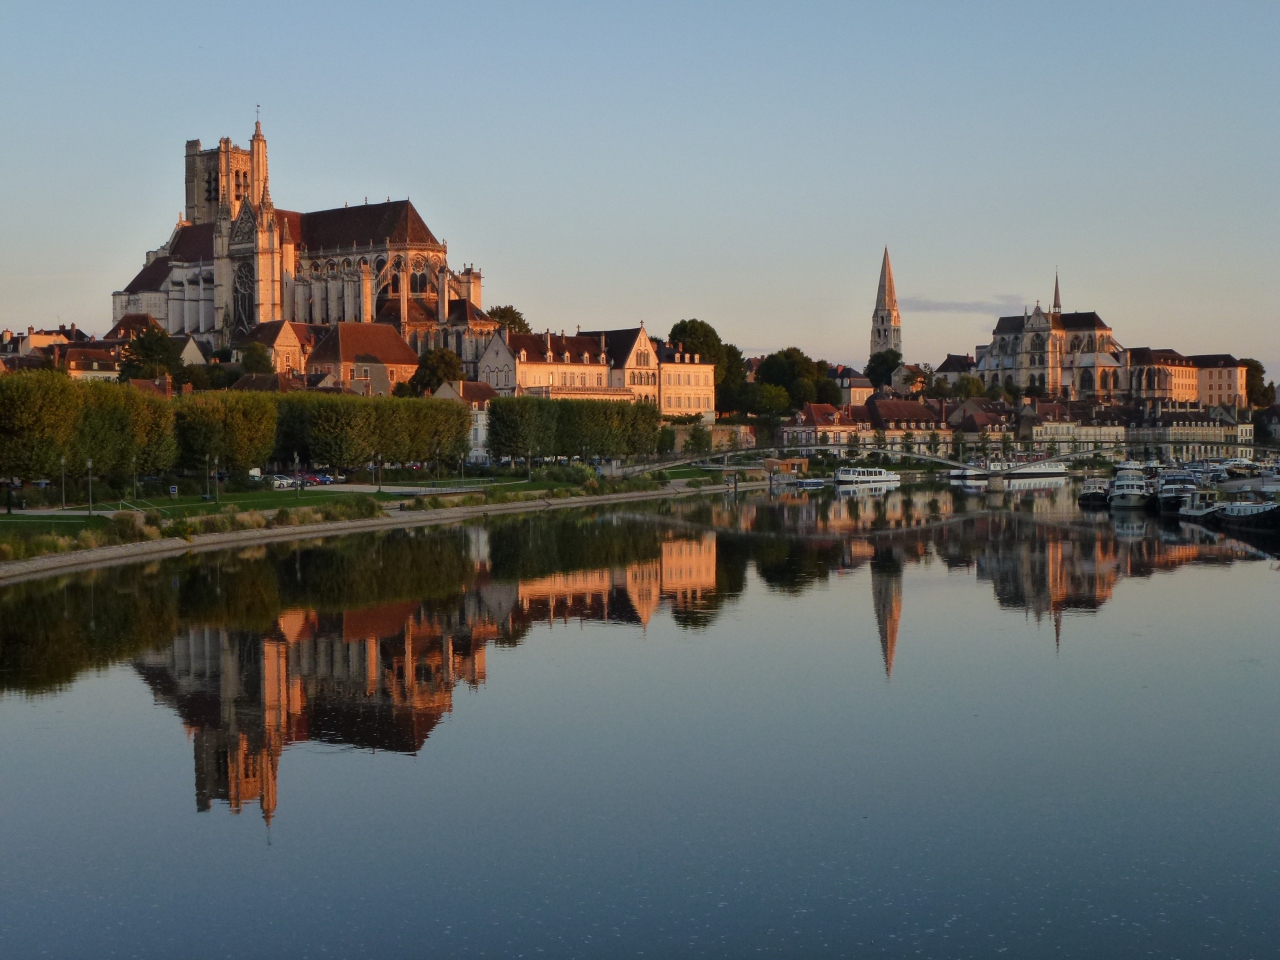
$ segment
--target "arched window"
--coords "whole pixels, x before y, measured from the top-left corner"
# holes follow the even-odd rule
[[[1147,368],[1145,377],[1147,390],[1155,390],[1157,383],[1156,368]]]
[[[237,267],[234,277],[233,293],[234,319],[235,329],[241,333],[247,332],[256,322],[254,314],[254,271],[251,262],[243,262]]]
[[[1071,339],[1069,347],[1069,352],[1075,353],[1080,351],[1082,343],[1082,339],[1078,334]]]
[[[1082,371],[1080,378],[1080,388],[1082,392],[1094,390],[1094,377],[1092,371],[1086,369]]]

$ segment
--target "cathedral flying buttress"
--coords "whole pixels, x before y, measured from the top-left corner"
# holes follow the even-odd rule
[[[281,320],[320,325],[354,322],[391,324],[419,354],[431,348],[446,348],[458,354],[468,375],[474,378],[476,363],[499,326],[482,311],[482,273],[472,265],[456,272],[448,266],[447,246],[435,237],[408,199],[306,212],[277,209],[271,200],[266,140],[258,123],[247,151],[225,138],[206,151],[198,139],[186,143],[186,206],[166,245],[148,253],[143,268],[124,289],[113,293],[113,322],[128,313],[150,313],[173,334],[190,334],[217,349],[229,347],[259,323]]]

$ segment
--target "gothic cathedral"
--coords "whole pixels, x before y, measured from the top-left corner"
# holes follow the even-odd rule
[[[498,326],[482,310],[481,272],[470,265],[457,272],[448,267],[446,245],[436,239],[408,199],[303,213],[275,208],[270,193],[266,140],[258,123],[247,151],[224,137],[215,148],[202,150],[200,140],[187,141],[185,157],[185,209],[166,244],[147,254],[144,267],[123,290],[113,293],[113,322],[130,313],[151,314],[174,335],[189,334],[216,349],[229,347],[259,323],[281,320],[328,325],[346,322],[390,323],[419,354],[434,346],[458,353],[469,376]]]

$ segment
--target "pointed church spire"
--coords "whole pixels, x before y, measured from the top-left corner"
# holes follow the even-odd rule
[[[886,246],[884,251],[875,309],[873,313],[870,346],[870,356],[888,350],[893,350],[901,354],[902,350],[901,337],[901,320],[898,308],[894,278],[888,251]]]
[[[884,251],[876,304],[876,313],[883,311],[890,314],[896,314],[898,310],[892,267],[886,245]]]
[[[1061,314],[1062,311],[1058,275],[1055,269],[1055,283],[1053,301],[1052,312],[1055,314]]]

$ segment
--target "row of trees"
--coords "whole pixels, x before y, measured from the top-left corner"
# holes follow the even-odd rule
[[[656,407],[648,404],[589,400],[553,400],[523,396],[494,398],[490,403],[488,422],[489,450],[495,457],[532,458],[553,456],[610,457],[650,454],[657,450],[660,415]]]
[[[64,463],[77,469],[92,458],[97,473],[124,475],[134,469],[143,472],[167,469],[177,456],[174,410],[169,402],[114,383],[75,381],[54,371],[32,371],[0,377],[0,476],[34,478],[56,476]]]
[[[91,457],[95,475],[113,477],[164,472],[175,466],[202,470],[208,458],[218,457],[219,465],[239,473],[271,461],[290,462],[296,454],[303,463],[323,463],[338,467],[358,466],[380,456],[388,462],[453,461],[466,453],[471,426],[469,409],[459,403],[429,398],[369,398],[338,394],[226,392],[196,393],[169,400],[114,383],[77,381],[52,371],[32,371],[0,377],[0,475],[30,479],[56,476],[64,462],[78,472]]]

